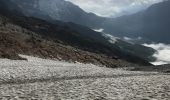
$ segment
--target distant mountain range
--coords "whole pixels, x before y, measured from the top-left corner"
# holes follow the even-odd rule
[[[161,2],[153,5],[147,9],[145,10],[132,15],[124,16],[121,17],[108,20],[103,24],[103,26],[106,32],[111,33],[114,35],[121,37],[125,37],[123,36],[134,38],[141,37],[146,40],[144,42],[149,42],[168,43],[169,45],[170,41],[170,38],[169,40],[170,34],[169,35],[170,29],[170,15],[169,11],[170,7],[170,1],[168,0],[167,1]]]

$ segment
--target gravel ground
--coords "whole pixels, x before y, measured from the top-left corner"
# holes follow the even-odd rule
[[[73,63],[69,63],[62,61],[58,61],[48,60],[32,57],[20,55],[28,59],[28,61],[16,61],[4,59],[0,59],[0,100],[170,100],[170,78],[169,74],[154,72],[134,71],[130,71],[123,69],[113,69],[104,67],[100,67],[90,64]]]

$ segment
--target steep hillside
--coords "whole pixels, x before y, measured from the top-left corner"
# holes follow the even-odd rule
[[[113,44],[109,43],[105,38],[99,35],[100,37],[103,41],[102,42],[96,39],[84,34],[81,32],[75,30],[70,27],[69,26],[70,23],[56,22],[59,24],[52,24],[45,21],[33,18],[26,17],[20,16],[10,15],[6,14],[8,15],[1,15],[1,49],[1,56],[4,57],[4,56],[8,58],[9,55],[2,55],[5,54],[3,53],[8,54],[8,50],[11,54],[16,54],[20,53],[22,54],[37,55],[43,57],[49,57],[54,58],[61,57],[62,59],[69,60],[69,59],[74,61],[87,62],[97,63],[107,65],[112,65],[116,62],[119,63],[119,61],[117,62],[117,59],[120,59],[140,64],[150,64],[145,60],[144,60],[136,54],[129,52],[133,48],[127,48],[127,50],[122,49],[121,45]],[[153,53],[152,49],[148,48],[140,47],[143,49],[150,50],[149,56]],[[83,28],[81,29],[88,30],[93,34],[97,34],[95,32],[87,28]]]
[[[103,37],[101,33],[93,31],[87,27],[72,23],[73,22],[67,22],[69,23],[63,22],[57,21],[57,20],[51,17],[54,13],[48,14],[47,13],[47,8],[50,7],[48,10],[53,9],[47,4],[51,4],[50,2],[41,0],[42,1],[36,0],[30,1],[22,0],[24,1],[17,0],[13,0],[5,1],[7,0],[2,0],[0,4],[1,10],[0,8],[1,13],[8,17],[10,19],[10,23],[12,23],[15,25],[21,26],[21,28],[24,28],[36,33],[41,36],[44,37],[49,40],[60,42],[64,43],[64,45],[68,45],[82,50],[91,52],[99,54],[103,54],[112,58],[118,58],[126,60],[131,62],[138,63],[145,61],[144,62],[154,59],[150,56],[155,52],[153,49],[149,48],[139,45],[129,43],[116,39],[116,43],[111,43],[106,39],[108,38]],[[59,11],[63,13],[66,13],[68,8],[65,8],[69,6],[74,7],[76,7],[72,4],[61,0],[57,1],[53,0],[55,5],[57,3],[61,3],[61,5],[54,6],[57,7],[54,11]],[[44,7],[44,9],[40,9],[40,5]],[[70,14],[73,14],[72,10],[69,10]],[[62,14],[57,14],[61,16],[67,16]],[[39,20],[39,18],[43,19],[45,20]],[[44,2],[44,5],[40,3]],[[80,18],[80,20],[86,21],[84,20]],[[28,16],[26,17],[21,17],[23,16]],[[31,18],[31,17],[35,17],[36,18]],[[60,6],[64,5],[66,6]]]
[[[53,58],[62,59],[68,61],[77,61],[85,63],[89,63],[100,64],[112,67],[115,67],[116,65],[119,61],[116,59],[107,56],[103,54],[98,54],[94,52],[90,52],[83,50],[88,47],[83,45],[88,45],[89,49],[87,50],[93,49],[94,51],[93,45],[98,48],[100,48],[96,46],[100,45],[101,48],[103,46],[101,45],[96,43],[88,40],[87,41],[80,38],[77,38],[79,34],[66,28],[67,27],[61,27],[54,25],[48,23],[44,21],[36,19],[24,17],[20,17],[12,16],[12,18],[1,15],[0,18],[0,57],[12,59],[24,59],[20,57],[19,58],[18,54],[24,54],[38,56],[44,58]],[[49,34],[53,32],[57,33],[56,34],[56,36],[54,35],[50,36],[52,35]],[[28,26],[25,25],[21,26],[22,22],[23,23],[27,24]],[[51,27],[51,31],[50,29],[46,30],[43,29]],[[21,21],[21,23],[15,24],[13,23]],[[39,25],[44,25],[42,26],[37,26]],[[55,38],[51,38],[54,36]],[[62,32],[60,33],[57,32]]]

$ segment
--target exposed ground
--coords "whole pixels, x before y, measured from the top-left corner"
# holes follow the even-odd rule
[[[130,71],[126,69],[128,68],[115,69],[103,67],[99,67],[91,64],[69,63],[62,61],[47,60],[43,59],[26,56],[21,56],[28,59],[28,61],[21,61],[4,59],[0,59],[0,99],[5,100],[65,100],[170,100],[170,77],[168,73],[153,72],[147,71]]]

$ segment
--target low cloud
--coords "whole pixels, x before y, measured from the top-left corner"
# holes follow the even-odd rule
[[[110,34],[102,33],[102,37],[103,35],[110,43],[115,44],[116,43],[118,38],[111,35]]]
[[[136,42],[138,42],[142,40],[142,37],[133,38],[127,37],[125,37],[121,38],[125,41],[130,43],[133,44]]]
[[[170,64],[170,45],[160,43],[158,44],[144,44],[144,46],[150,47],[158,51],[153,55],[153,56],[157,58],[158,59],[154,62],[151,63],[155,65]]]
[[[100,16],[109,17],[115,17],[127,14],[135,13],[136,12],[146,8],[151,5],[158,2],[163,1],[161,0],[67,0],[65,1],[69,1],[77,5],[81,8],[87,12],[91,12],[96,14]]]
[[[102,29],[93,29],[94,31],[99,32],[103,32],[105,30],[101,28]]]
[[[106,38],[109,42],[113,44],[116,43],[118,38],[111,35],[103,32],[105,30],[101,28],[99,29],[93,29],[94,31],[99,32],[100,32],[102,36]]]
[[[123,37],[124,40],[129,41],[134,40],[131,38],[127,37]]]

